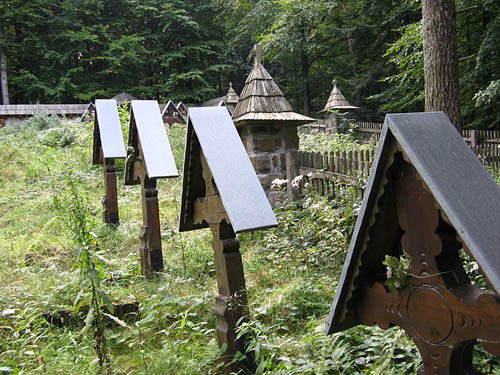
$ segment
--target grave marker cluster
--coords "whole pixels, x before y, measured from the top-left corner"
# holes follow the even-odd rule
[[[250,357],[242,362],[233,362],[232,358],[238,351],[245,352],[244,338],[237,339],[237,323],[248,319],[249,315],[243,268],[237,233],[274,227],[278,225],[276,219],[228,112],[225,107],[191,108],[189,112],[184,167],[179,231],[186,231],[210,227],[213,237],[214,256],[217,274],[218,290],[214,311],[218,318],[217,333],[219,344],[227,347],[227,363],[223,370],[227,374],[243,368],[256,368]],[[179,177],[157,101],[132,100],[131,105],[127,151],[125,165],[125,185],[141,184],[143,220],[141,232],[141,271],[147,277],[152,277],[154,273],[163,270],[163,262],[158,202],[157,179]],[[116,197],[116,176],[113,164],[108,159],[126,156],[115,100],[96,100],[97,111],[94,136],[94,162],[104,162],[107,168],[105,217],[109,216],[116,219],[113,223],[118,224],[118,205]]]
[[[464,375],[476,373],[472,365],[473,347],[477,341],[490,353],[500,356],[500,330],[497,323],[500,318],[500,259],[499,255],[500,190],[443,113],[387,115],[385,124],[349,250],[327,324],[326,333],[337,332],[359,324],[376,325],[384,329],[397,325],[404,329],[416,344],[422,356],[423,364],[420,375]],[[219,345],[226,347],[224,373],[229,374],[243,369],[256,370],[250,352],[240,361],[232,360],[238,352],[245,353],[245,337],[237,337],[237,324],[250,320],[238,233],[276,227],[278,223],[250,159],[227,109],[223,107],[190,108],[188,113],[179,226],[180,232],[209,228],[212,234],[218,290],[214,311],[217,317],[216,329]],[[132,100],[126,152],[115,100],[97,100],[92,162],[104,165],[105,189],[103,220],[108,224],[119,224],[116,178],[114,159],[125,158],[125,185],[141,185],[143,220],[141,232],[141,269],[146,278],[164,269],[159,214],[157,179],[179,177],[157,101]],[[386,256],[411,258],[411,266],[404,280],[393,284],[385,262]],[[481,289],[471,283],[464,268],[464,253],[476,260],[490,291]],[[257,48],[256,70],[260,60]]]

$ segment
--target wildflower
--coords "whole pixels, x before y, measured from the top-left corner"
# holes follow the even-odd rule
[[[297,189],[300,188],[301,185],[305,178],[305,176],[303,175],[297,175],[292,181],[292,187],[293,189]]]
[[[288,180],[286,179],[276,179],[272,181],[271,188],[274,189],[281,189],[286,187]]]

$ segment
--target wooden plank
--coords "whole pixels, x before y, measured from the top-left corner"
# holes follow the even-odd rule
[[[131,117],[133,116],[137,128],[139,139],[142,149],[145,163],[149,178],[153,178],[178,177],[177,169],[168,138],[165,129],[157,101],[155,100],[132,100],[131,105]]]
[[[193,128],[213,177],[223,204],[235,233],[275,227],[278,223],[271,208],[232,120],[226,108],[222,107],[205,107],[203,108],[189,108],[189,125]],[[188,215],[185,211],[187,204],[184,192],[189,190],[188,184],[202,183],[198,181],[187,181],[189,171],[184,171],[183,199],[181,215]],[[185,164],[189,159],[197,155],[190,155],[190,150],[186,149]],[[186,230],[182,224],[187,220],[181,216],[180,230]]]
[[[359,185],[359,181],[357,178],[350,176],[334,172],[324,171],[319,171],[313,168],[308,168],[299,166],[298,171],[299,169],[299,174],[306,175],[312,174],[309,178],[314,180],[317,179],[324,179],[330,181],[340,181],[344,183],[355,185]]]
[[[99,135],[104,159],[111,158],[125,158],[126,154],[122,131],[117,107],[116,100],[111,99],[109,100],[99,100],[101,99],[95,101],[96,109],[96,124],[99,130]]]

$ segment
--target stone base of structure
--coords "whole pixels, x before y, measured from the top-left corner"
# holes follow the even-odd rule
[[[278,190],[271,189],[272,182],[277,179],[286,179],[286,152],[293,150],[297,150],[299,145],[297,130],[296,126],[288,126],[281,124],[259,124],[257,125],[248,125],[240,130],[240,136],[253,166],[271,205],[274,207],[281,201],[286,194],[284,194]]]

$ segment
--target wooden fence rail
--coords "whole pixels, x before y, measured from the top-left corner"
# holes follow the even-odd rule
[[[302,176],[311,184],[313,189],[322,195],[335,195],[336,185],[349,185],[360,186],[362,181],[369,177],[370,168],[374,158],[375,150],[364,150],[358,149],[349,151],[320,153],[316,152],[290,151],[287,155],[286,163],[287,167],[287,181],[288,179],[287,191],[289,200],[296,200],[303,186],[294,180],[297,176]],[[496,173],[500,173],[500,145],[491,142],[471,146],[472,150],[486,167]],[[359,193],[362,194],[362,188]]]
[[[363,150],[360,149],[356,150],[324,153],[314,152],[291,151],[287,155],[287,178],[288,182],[287,189],[289,200],[295,200],[302,187],[295,179],[298,176],[305,176],[314,189],[322,195],[334,195],[337,184],[360,186],[360,182],[367,178],[369,175],[371,164],[374,158],[375,150]]]

